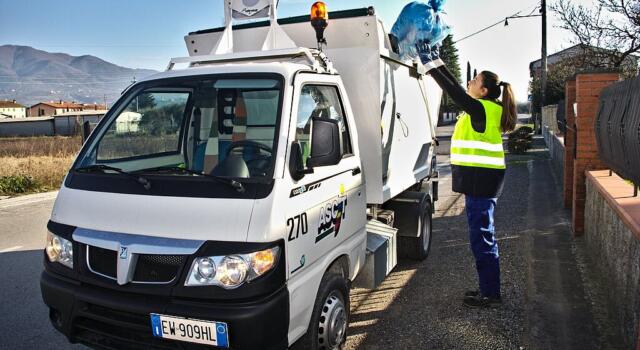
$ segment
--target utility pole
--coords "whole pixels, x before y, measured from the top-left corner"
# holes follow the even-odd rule
[[[542,17],[542,33],[541,64],[541,107],[545,105],[546,99],[547,72],[547,11],[546,0],[541,0],[541,10],[540,10]],[[542,113],[542,110],[539,112]]]
[[[139,110],[139,98],[140,97],[136,96],[136,112],[140,111]],[[134,85],[136,82],[136,78],[134,74],[131,85]]]

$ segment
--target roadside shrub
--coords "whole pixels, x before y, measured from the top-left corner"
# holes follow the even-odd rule
[[[32,188],[29,192],[41,192],[54,190],[58,189],[62,181],[73,161],[73,156],[62,157],[40,156],[32,156],[19,158],[15,157],[4,157],[0,156],[0,178],[7,177],[18,177],[25,176],[33,179],[37,186],[36,188]],[[0,189],[0,193],[5,192]]]
[[[38,188],[38,184],[32,177],[24,175],[15,175],[11,176],[4,176],[0,177],[0,194],[4,194],[7,195],[25,193],[34,190]]]
[[[508,135],[507,147],[510,153],[518,154],[522,154],[532,147],[531,146],[533,139],[533,128],[527,124],[522,126],[518,127]]]

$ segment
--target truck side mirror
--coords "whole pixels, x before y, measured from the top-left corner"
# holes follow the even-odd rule
[[[297,181],[301,180],[306,174],[314,173],[312,168],[307,169],[304,168],[302,148],[299,142],[294,141],[291,146],[291,155],[289,164],[289,168],[290,174],[293,180]]]
[[[310,168],[335,165],[339,163],[342,157],[341,146],[341,139],[338,121],[331,119],[313,117],[312,122],[311,149],[310,156],[307,160],[307,166]]]

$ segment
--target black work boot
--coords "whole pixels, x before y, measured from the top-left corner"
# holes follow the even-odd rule
[[[479,295],[481,295],[480,294],[479,290],[469,290],[465,292],[464,295],[465,298],[470,297],[475,297]]]
[[[465,297],[464,302],[463,300],[463,305],[470,308],[496,308],[501,306],[502,302],[501,298],[489,297],[485,297],[479,294],[478,295]]]

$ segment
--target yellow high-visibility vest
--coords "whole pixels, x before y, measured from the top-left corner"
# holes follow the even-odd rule
[[[470,114],[463,113],[457,121],[451,143],[451,150],[450,159],[452,165],[475,167],[497,169],[506,169],[501,128],[502,106],[497,103],[487,100],[479,99],[484,108],[486,116],[486,127],[483,133],[476,132],[472,126]]]

